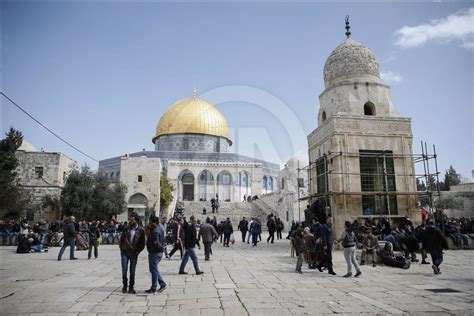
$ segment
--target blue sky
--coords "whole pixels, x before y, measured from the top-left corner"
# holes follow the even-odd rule
[[[295,155],[306,156],[307,147],[306,136],[317,126],[318,96],[324,89],[322,72],[325,60],[333,49],[344,40],[344,16],[350,14],[352,37],[370,47],[378,57],[385,80],[392,88],[392,102],[401,115],[413,118],[414,152],[420,152],[420,139],[437,145],[441,171],[452,165],[467,178],[474,167],[474,118],[473,73],[474,31],[471,22],[474,12],[472,3],[260,3],[168,3],[14,2],[2,1],[1,9],[1,90],[56,132],[95,158],[103,159],[154,147],[151,141],[159,118],[170,105],[181,98],[190,97],[193,89],[213,103],[226,115],[233,132],[235,151],[280,163]],[[2,98],[1,124],[3,134],[11,126],[18,128],[36,147],[51,151],[61,151],[82,163],[98,165],[71,149],[43,130],[17,109]]]

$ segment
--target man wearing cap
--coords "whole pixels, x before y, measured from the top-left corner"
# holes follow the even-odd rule
[[[127,293],[127,284],[128,286],[128,293],[133,294],[137,294],[134,289],[135,277],[135,272],[139,253],[145,248],[145,236],[143,228],[139,227],[139,222],[140,218],[137,213],[133,212],[130,217],[129,225],[125,228],[120,237],[119,245],[121,252],[122,279],[123,283],[122,293]],[[130,262],[130,279],[128,284],[127,274],[128,265]]]
[[[75,218],[74,216],[70,216],[70,217],[66,224],[65,223],[64,232],[64,238],[63,245],[60,250],[57,261],[61,261],[63,253],[68,245],[70,248],[70,260],[76,260],[78,259],[74,256],[75,244],[77,233],[74,222],[75,222]]]
[[[199,269],[198,260],[195,250],[196,243],[199,247],[199,242],[197,238],[197,232],[195,226],[197,222],[196,217],[192,216],[190,217],[191,223],[186,226],[184,245],[185,247],[185,252],[179,270],[179,274],[188,274],[185,272],[185,268],[190,257],[193,262],[194,268],[197,276],[198,275],[205,273]]]

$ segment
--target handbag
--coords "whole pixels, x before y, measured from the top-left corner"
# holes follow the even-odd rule
[[[96,244],[97,248],[101,243],[102,241],[102,237],[100,237],[96,239]]]

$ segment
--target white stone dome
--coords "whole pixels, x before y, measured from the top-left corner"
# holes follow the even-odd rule
[[[32,152],[36,152],[38,151],[36,147],[34,145],[27,141],[23,139],[21,146],[18,149],[18,150]]]
[[[378,61],[374,53],[367,47],[349,37],[344,42],[335,48],[327,59],[324,68],[324,80],[326,89],[331,87],[338,83],[346,81],[371,82],[380,82],[380,73]]]

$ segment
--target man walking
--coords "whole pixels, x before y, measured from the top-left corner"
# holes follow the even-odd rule
[[[242,235],[242,242],[245,242],[245,238],[248,230],[248,222],[244,216],[243,219],[239,222],[238,226],[238,230],[240,230]]]
[[[230,236],[232,235],[233,231],[233,227],[231,223],[230,218],[227,218],[226,221],[223,226],[224,242],[224,247],[229,247]]]
[[[431,255],[432,261],[432,266],[434,274],[440,274],[441,272],[439,268],[443,260],[443,249],[448,249],[446,238],[442,232],[439,228],[435,227],[434,223],[432,219],[429,219],[427,225],[426,229],[422,236],[422,242],[423,248]]]
[[[179,250],[181,259],[183,258],[183,245],[185,237],[185,232],[183,228],[183,219],[181,218],[177,218],[173,231],[172,238],[174,242],[174,246],[170,253],[168,258],[171,259],[171,258],[176,251]]]
[[[270,240],[272,244],[273,242],[274,244],[274,237],[276,229],[276,225],[274,220],[272,216],[268,221],[267,226],[269,232],[269,236],[267,239],[267,244]]]
[[[276,223],[277,239],[278,240],[282,239],[282,232],[284,228],[284,225],[282,220],[278,217],[276,219],[275,225]]]
[[[139,221],[140,219],[137,213],[133,212],[131,215],[129,223],[120,236],[119,247],[121,251],[122,278],[123,284],[122,292],[127,294],[127,284],[128,286],[128,293],[133,294],[137,294],[134,288],[135,280],[135,272],[139,253],[145,248],[145,236],[143,228],[139,227]],[[130,262],[130,277],[129,284],[127,278],[128,266]]]
[[[70,248],[70,260],[77,260],[77,259],[74,255],[75,248],[75,244],[77,233],[75,226],[75,217],[71,215],[69,219],[66,224],[65,222],[64,231],[64,236],[63,245],[60,250],[57,261],[61,261],[63,254],[65,250],[68,245]]]
[[[179,274],[186,274],[185,269],[190,256],[193,263],[196,274],[197,275],[203,274],[204,272],[200,270],[198,263],[198,259],[195,250],[196,243],[200,249],[199,242],[197,239],[197,234],[195,224],[196,226],[197,221],[194,216],[190,217],[191,222],[185,229],[185,239],[184,241],[185,251],[179,270]]]
[[[210,224],[211,220],[208,216],[205,223],[201,224],[199,232],[198,239],[203,241],[204,247],[205,257],[205,261],[209,261],[210,259],[210,255],[212,252],[212,244],[214,240],[217,240],[218,236],[217,232],[214,227]]]
[[[152,276],[151,285],[150,289],[145,291],[146,293],[153,294],[157,292],[163,292],[166,288],[166,284],[159,272],[159,264],[163,256],[165,241],[164,232],[162,228],[159,224],[159,218],[152,214],[149,218],[150,222],[147,227],[146,232],[147,237],[146,246],[149,253],[148,256],[149,270]],[[158,290],[156,289],[159,282],[160,287]]]
[[[332,275],[336,275],[333,269],[332,256],[333,241],[334,241],[332,226],[332,219],[329,215],[326,219],[326,224],[322,226],[321,233],[321,244],[326,255],[325,260],[318,263],[317,268],[322,273],[322,268],[324,263],[326,263],[328,269],[328,273]]]

